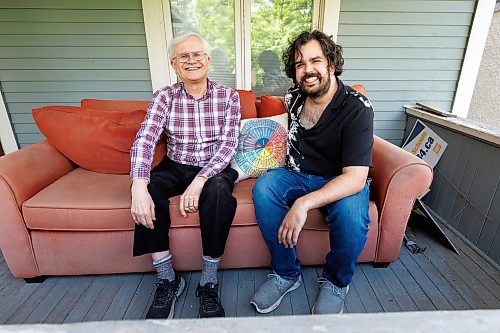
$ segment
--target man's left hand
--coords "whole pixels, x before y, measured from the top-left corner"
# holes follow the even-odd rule
[[[298,238],[301,231],[305,223],[307,216],[308,211],[306,207],[300,203],[300,200],[297,200],[292,206],[286,215],[278,231],[278,237],[279,243],[283,244],[287,248],[291,248],[297,244]]]
[[[199,207],[199,198],[204,185],[207,179],[203,177],[195,177],[191,183],[180,197],[179,206],[180,212],[183,217],[187,217],[187,213],[193,213],[197,211]]]

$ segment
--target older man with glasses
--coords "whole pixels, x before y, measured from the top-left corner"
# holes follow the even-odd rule
[[[185,217],[191,213],[199,212],[203,253],[202,258],[203,265],[201,277],[196,293],[200,300],[199,317],[220,317],[225,315],[218,293],[217,271],[236,209],[236,199],[231,195],[238,173],[229,167],[229,163],[236,153],[240,118],[240,98],[235,90],[211,81],[207,77],[210,61],[209,45],[201,36],[192,32],[185,32],[175,37],[169,44],[168,53],[171,65],[181,81],[156,91],[149,105],[147,113],[131,149],[132,206],[131,211],[133,219],[136,224],[133,249],[134,257],[150,253],[158,275],[158,281],[154,299],[146,318],[172,318],[176,301],[185,287],[185,281],[173,269],[168,236],[171,221],[169,213],[169,198],[181,194],[179,205],[180,214]],[[166,134],[167,146],[166,157],[155,169],[151,170],[154,149],[162,133]]]

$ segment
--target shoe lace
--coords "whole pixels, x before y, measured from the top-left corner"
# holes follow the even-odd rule
[[[158,307],[162,307],[166,305],[169,301],[169,300],[173,299],[174,293],[174,283],[176,282],[171,282],[167,280],[168,281],[161,281],[156,283],[157,288],[156,289],[155,295],[154,297],[153,306]]]
[[[320,289],[325,288],[332,290],[333,294],[337,295],[342,298],[344,296],[342,288],[338,287],[328,280],[325,278],[321,277],[317,280],[319,284],[320,282]]]
[[[290,282],[284,278],[275,273],[269,273],[268,275],[268,279],[273,278],[275,278],[279,290],[282,292],[286,291],[290,286]]]
[[[199,285],[196,291],[196,297],[200,297],[200,305],[204,310],[206,312],[214,312],[220,307],[222,307],[221,303],[219,302],[218,289],[216,286],[211,283],[207,283],[204,287]]]

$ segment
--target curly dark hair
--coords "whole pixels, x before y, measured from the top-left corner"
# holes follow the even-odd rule
[[[285,71],[288,77],[292,79],[296,84],[295,72],[296,74],[295,65],[295,57],[302,46],[312,40],[317,40],[320,44],[324,54],[328,61],[329,68],[332,64],[335,68],[335,75],[338,76],[342,75],[344,60],[342,54],[342,46],[338,45],[332,40],[332,36],[329,36],[322,32],[317,30],[311,31],[313,32],[305,31],[299,34],[290,44],[283,54],[283,59],[285,66]]]

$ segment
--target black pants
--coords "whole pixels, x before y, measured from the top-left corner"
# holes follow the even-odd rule
[[[133,254],[137,256],[145,254],[166,251],[170,249],[169,240],[169,231],[171,223],[169,211],[169,198],[182,194],[196,176],[201,169],[200,167],[180,164],[173,161],[166,157],[151,173],[150,182],[147,188],[154,202],[156,219],[154,223],[155,229],[146,228],[142,225],[135,225],[134,243]],[[199,213],[203,255],[215,258],[219,257],[223,254],[230,227],[236,211],[236,200],[232,195],[234,184],[238,173],[229,166],[220,173],[207,180],[202,190],[199,200]]]

